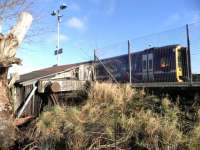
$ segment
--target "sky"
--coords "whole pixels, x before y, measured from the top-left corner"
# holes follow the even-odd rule
[[[167,41],[172,36],[177,36],[176,44],[185,40],[184,33],[185,35],[185,28],[170,31],[165,33],[153,35],[151,33],[157,33],[179,27],[183,26],[186,24],[200,21],[200,0],[38,0],[32,6],[33,16],[34,20],[30,31],[36,34],[27,38],[17,52],[17,56],[23,60],[23,65],[12,67],[11,72],[17,71],[22,74],[35,70],[52,66],[56,64],[56,58],[53,51],[56,49],[57,38],[56,28],[57,30],[56,18],[51,16],[50,13],[58,8],[60,4],[64,3],[67,4],[68,8],[60,13],[63,15],[60,27],[61,29],[60,44],[63,49],[63,53],[61,57],[61,64],[69,64],[93,59],[93,50],[98,49],[100,57],[115,55],[127,52],[127,40],[131,40],[133,49],[141,50],[150,45],[156,46],[164,44],[168,44]],[[196,40],[200,33],[200,24],[199,26],[199,34],[196,35]],[[196,46],[200,49],[200,44]],[[153,36],[145,36],[143,35],[152,35]],[[149,38],[152,40],[148,43]],[[33,14],[37,11],[37,15]],[[152,39],[156,41],[154,43]],[[197,61],[200,55],[196,59]]]

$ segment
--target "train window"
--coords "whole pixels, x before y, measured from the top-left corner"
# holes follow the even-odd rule
[[[164,68],[169,66],[169,64],[167,58],[161,58],[161,68]]]
[[[149,69],[152,69],[153,65],[153,64],[152,60],[149,60]]]
[[[146,69],[146,60],[144,60],[143,63],[143,69]]]

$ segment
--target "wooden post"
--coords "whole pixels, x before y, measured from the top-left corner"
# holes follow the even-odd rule
[[[96,53],[96,49],[94,49],[94,56],[93,69],[93,80],[96,81],[96,60],[97,62]]]
[[[96,62],[96,49],[94,49],[94,62]]]
[[[186,26],[187,41],[187,56],[188,70],[188,75],[191,85],[192,83],[192,76],[191,61],[191,54],[190,49],[191,51],[190,43],[189,28],[188,23]]]
[[[129,82],[131,85],[132,81],[132,68],[131,55],[131,49],[130,42],[128,39],[128,56],[129,70]]]

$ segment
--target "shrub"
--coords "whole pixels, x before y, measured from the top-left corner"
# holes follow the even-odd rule
[[[200,123],[197,123],[192,131],[185,134],[182,129],[181,119],[183,114],[177,105],[171,102],[168,97],[161,99],[153,95],[147,95],[142,91],[138,91],[127,85],[121,85],[101,83],[94,83],[88,92],[89,94],[86,103],[79,108],[73,106],[64,108],[64,107],[55,106],[47,111],[42,113],[37,124],[37,136],[41,142],[41,147],[54,148],[59,144],[64,142],[65,148],[74,150],[85,149],[112,149],[116,146],[120,149],[163,149],[188,149],[188,147],[195,147],[198,145],[200,138]]]

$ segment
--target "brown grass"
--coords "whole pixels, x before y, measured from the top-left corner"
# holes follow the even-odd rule
[[[63,108],[56,106],[45,112],[41,115],[37,124],[37,137],[41,140],[41,144],[44,148],[44,142],[46,145],[51,145],[51,148],[55,148],[57,144],[64,143],[66,149],[78,150],[81,149],[113,149],[116,145],[118,149],[142,148],[153,149],[185,149],[196,148],[200,142],[200,116],[193,129],[187,133],[183,132],[181,127],[182,125],[180,119],[183,114],[177,105],[170,102],[169,98],[165,98],[161,100],[155,96],[151,95],[145,95],[144,91],[137,91],[129,86],[127,85],[118,85],[101,83],[95,83],[91,88],[87,102],[81,108],[73,107],[69,107]]]

